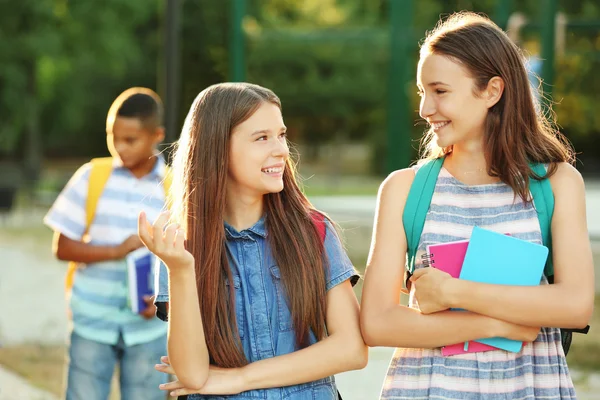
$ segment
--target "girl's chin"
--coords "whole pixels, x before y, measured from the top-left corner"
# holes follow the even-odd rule
[[[438,147],[443,148],[449,147],[453,145],[455,143],[446,137],[443,134],[442,136],[438,135],[436,137],[436,143]]]
[[[277,193],[281,192],[284,188],[283,182],[281,185],[269,185],[269,186],[265,188],[265,194],[276,193]]]

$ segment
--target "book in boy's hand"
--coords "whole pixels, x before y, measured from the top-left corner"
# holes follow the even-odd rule
[[[144,300],[144,296],[150,296],[154,294],[153,279],[153,265],[155,262],[155,257],[147,248],[143,247],[128,254],[126,258],[128,273],[129,302],[133,312],[140,313],[148,306]]]
[[[474,226],[460,274],[460,279],[483,283],[517,286],[536,286],[540,284],[549,251],[545,246],[477,227]],[[497,337],[495,338],[479,339],[477,342],[513,352],[520,352],[523,342]]]
[[[427,253],[422,256],[424,265],[438,269],[447,273],[454,278],[459,278],[466,252],[469,244],[468,240],[455,241],[430,245],[426,248]],[[467,347],[464,343],[459,343],[442,347],[441,351],[443,356],[449,356],[462,354],[489,351],[498,349],[495,347],[476,342],[469,342]]]

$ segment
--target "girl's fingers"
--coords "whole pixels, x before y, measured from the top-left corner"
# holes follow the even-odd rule
[[[413,282],[417,281],[420,277],[428,273],[429,271],[430,273],[429,268],[420,268],[422,269],[415,270],[410,278],[410,281]]]
[[[160,360],[164,363],[170,365],[170,360],[168,356],[161,356]]]
[[[176,232],[179,226],[178,224],[172,223],[174,224],[169,224],[165,230],[164,236],[164,240],[167,247],[168,248],[172,246],[174,246],[175,236],[176,236]]]
[[[185,388],[182,383],[177,380],[175,381],[164,384],[161,384],[159,387],[160,390],[178,390],[185,389]]]
[[[162,363],[164,364],[157,364],[155,365],[155,369],[161,372],[168,374],[175,375],[175,372],[171,365]]]
[[[152,232],[151,227],[147,219],[145,212],[141,211],[138,217],[138,235],[143,244],[152,252],[154,247],[153,244],[153,239],[151,233]]]
[[[183,229],[178,229],[176,230],[175,243],[175,247],[176,249],[181,251],[185,250],[185,233]]]
[[[155,247],[160,247],[159,251],[162,249],[163,229],[167,223],[170,215],[169,211],[163,211],[159,216],[154,223],[152,227]]]

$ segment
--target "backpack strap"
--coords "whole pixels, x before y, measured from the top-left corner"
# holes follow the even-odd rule
[[[171,168],[169,166],[165,166],[165,171],[164,178],[162,182],[163,187],[165,195],[165,207],[168,209],[172,208],[171,207],[171,195],[170,195],[172,183],[172,179],[173,177]]]
[[[97,204],[112,171],[113,167],[113,160],[110,156],[105,158],[95,158],[90,161],[91,167],[88,183],[88,190],[85,207],[86,218],[83,238],[89,233],[89,229],[95,216]],[[75,273],[78,267],[78,263],[72,261],[68,263],[68,268],[65,280],[65,289],[68,293],[72,287]]]
[[[88,193],[86,201],[86,224],[85,233],[87,234],[92,223],[95,217],[97,205],[106,184],[113,170],[113,160],[110,156],[105,158],[96,158],[91,160],[91,169],[88,184]]]
[[[88,183],[88,190],[85,207],[86,219],[84,233],[84,238],[88,233],[95,216],[98,202],[104,190],[104,188],[113,170],[113,157],[104,157],[102,158],[95,158],[90,161],[91,168]],[[165,193],[165,204],[169,205],[169,195],[172,182],[172,175],[170,167],[166,166],[165,171],[165,176],[162,183]],[[74,275],[78,266],[76,262],[69,262],[65,282],[66,292],[70,290],[73,284]]]
[[[529,183],[530,185],[530,190],[539,221],[543,244],[549,249],[550,256],[548,257],[544,272],[547,277],[553,277],[554,273],[553,269],[552,256],[551,224],[554,208],[554,197],[549,179],[538,180],[531,178]],[[546,169],[543,164],[531,164],[532,171],[539,176],[546,176]]]
[[[549,249],[549,255],[544,272],[550,284],[554,282],[554,273],[552,257],[552,247],[551,224],[554,208],[554,197],[550,181],[548,178],[541,180],[531,179],[530,180],[530,189],[539,221],[543,244]],[[578,333],[587,334],[591,326],[587,325],[584,329],[570,329],[560,328],[562,345],[565,355],[569,352],[572,339],[572,333]],[[538,176],[545,176],[547,172],[544,164],[530,164],[532,171]]]
[[[429,161],[419,168],[412,183],[406,202],[403,213],[403,222],[407,243],[407,258],[406,266],[409,277],[414,271],[416,254],[426,217],[435,188],[438,176],[444,161],[444,157]]]
[[[411,186],[403,214],[403,221],[407,242],[408,257],[406,267],[410,275],[414,270],[416,254],[426,217],[435,188],[438,176],[444,161],[444,157],[427,162],[418,170]],[[549,248],[551,254],[552,247],[551,240],[551,223],[554,207],[554,198],[549,179],[538,180],[530,179],[530,188],[538,216],[544,246]],[[547,173],[544,164],[530,164],[535,175],[543,176]],[[546,276],[553,276],[553,268],[551,256],[549,257],[545,269]]]

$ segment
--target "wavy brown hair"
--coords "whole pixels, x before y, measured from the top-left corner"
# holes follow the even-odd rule
[[[556,170],[556,162],[574,162],[573,150],[564,136],[558,131],[539,105],[535,105],[534,94],[537,89],[530,86],[522,52],[499,27],[487,18],[471,12],[461,12],[453,14],[445,20],[440,22],[427,36],[421,47],[420,54],[422,59],[429,54],[443,55],[464,67],[474,80],[473,94],[477,96],[487,87],[489,81],[494,77],[501,77],[505,84],[501,98],[488,112],[485,123],[484,148],[488,175],[497,177],[512,188],[524,201],[530,201],[528,176],[539,179],[551,176]],[[440,148],[435,141],[434,131],[430,129],[424,137],[421,145],[423,158],[438,158],[452,151],[452,148]],[[550,165],[546,176],[538,176],[531,170],[530,163],[546,163]],[[549,109],[546,114],[553,115]]]
[[[174,179],[172,192],[174,220],[180,223],[187,233],[187,248],[194,257],[199,302],[208,350],[213,363],[222,367],[238,367],[247,364],[239,336],[235,318],[233,284],[228,291],[224,281],[232,278],[226,253],[225,232],[223,218],[226,200],[226,188],[231,134],[234,128],[246,120],[264,103],[271,103],[281,108],[280,100],[271,90],[249,83],[225,83],[208,87],[197,96],[188,114],[175,154],[173,171]],[[325,306],[326,294],[322,243],[312,218],[315,211],[296,183],[294,163],[288,158],[283,176],[284,188],[281,192],[265,195],[264,208],[266,215],[267,239],[276,262],[280,269],[281,279],[287,294],[298,346],[307,346],[310,329],[319,339],[325,336]]]

